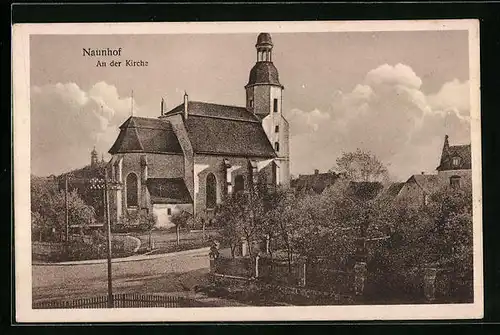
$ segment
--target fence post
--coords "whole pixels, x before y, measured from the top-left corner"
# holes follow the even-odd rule
[[[300,285],[301,287],[305,287],[306,285],[306,263],[307,265],[306,261],[303,261],[301,268],[301,278]]]
[[[424,291],[425,297],[428,302],[431,302],[435,300],[435,285],[437,273],[437,268],[427,267],[425,268],[424,269]]]
[[[259,262],[260,256],[258,255],[256,255],[255,260],[255,278],[258,278],[259,276]]]
[[[364,262],[356,262],[354,266],[355,278],[355,286],[355,294],[358,296],[363,295],[366,277],[367,268],[366,267],[366,263]]]

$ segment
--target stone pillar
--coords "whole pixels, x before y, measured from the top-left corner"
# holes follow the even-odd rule
[[[365,262],[357,262],[354,266],[355,277],[354,280],[355,293],[358,297],[359,296],[363,295],[365,285],[366,275],[367,270]]]
[[[424,268],[424,291],[425,299],[429,302],[431,302],[435,300],[436,283],[437,269],[436,268],[426,267],[428,268]]]
[[[258,255],[256,255],[255,260],[255,276],[253,277],[258,278],[259,276],[259,262],[260,256]]]
[[[306,285],[306,273],[307,265],[306,261],[303,261],[300,265],[299,273],[301,274],[300,276],[300,280],[299,284],[301,287],[305,287]]]
[[[241,242],[241,256],[244,257],[248,254],[248,242],[244,239],[242,239]]]

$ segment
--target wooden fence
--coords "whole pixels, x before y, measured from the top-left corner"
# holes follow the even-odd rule
[[[189,307],[203,307],[203,304],[195,300],[178,296],[170,296],[150,294],[113,294],[114,308],[141,308],[161,307],[166,308]],[[68,300],[63,300],[41,301],[33,303],[33,309],[84,309],[107,308],[108,298],[106,295]]]

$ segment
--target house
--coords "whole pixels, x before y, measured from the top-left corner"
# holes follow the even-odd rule
[[[260,185],[273,188],[277,186],[288,187],[290,182],[289,161],[289,125],[282,112],[282,93],[284,88],[279,79],[278,71],[272,61],[273,42],[269,33],[260,33],[256,42],[257,60],[250,72],[248,81],[245,86],[246,96],[245,106],[234,106],[190,100],[188,94],[184,94],[184,102],[169,111],[164,111],[164,104],[162,99],[159,118],[129,117],[120,127],[120,132],[109,152],[112,156],[108,166],[108,175],[119,184],[111,191],[110,204],[112,222],[117,222],[122,215],[137,211],[155,212],[161,226],[169,226],[171,216],[181,211],[186,211],[195,215],[212,216],[216,205],[222,202],[226,196],[235,192],[244,192]]]
[[[418,174],[410,177],[398,193],[397,199],[406,201],[417,206],[426,205],[429,200],[429,196],[441,188],[448,186],[459,188],[471,188],[471,145],[458,145],[450,146],[448,134],[445,138],[439,165],[436,169],[436,174]]]
[[[333,172],[319,173],[319,170],[315,169],[314,174],[304,175],[299,175],[298,178],[291,180],[291,187],[298,192],[303,193],[313,193],[320,194],[328,187],[334,184],[337,179],[339,178],[339,174]]]

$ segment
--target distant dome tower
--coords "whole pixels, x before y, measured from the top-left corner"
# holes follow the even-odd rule
[[[95,148],[95,145],[93,149],[91,152],[91,166],[96,166],[98,163],[98,154]]]
[[[279,183],[287,188],[290,182],[289,159],[289,126],[287,121],[282,114],[282,94],[285,87],[280,83],[278,71],[272,61],[272,56],[273,42],[269,33],[260,33],[257,38],[257,42],[255,46],[257,51],[257,59],[256,63],[250,71],[249,80],[245,87],[246,91],[246,106],[248,110],[252,112],[262,120],[262,124],[269,140],[273,146],[278,157],[275,161],[278,166]]]

